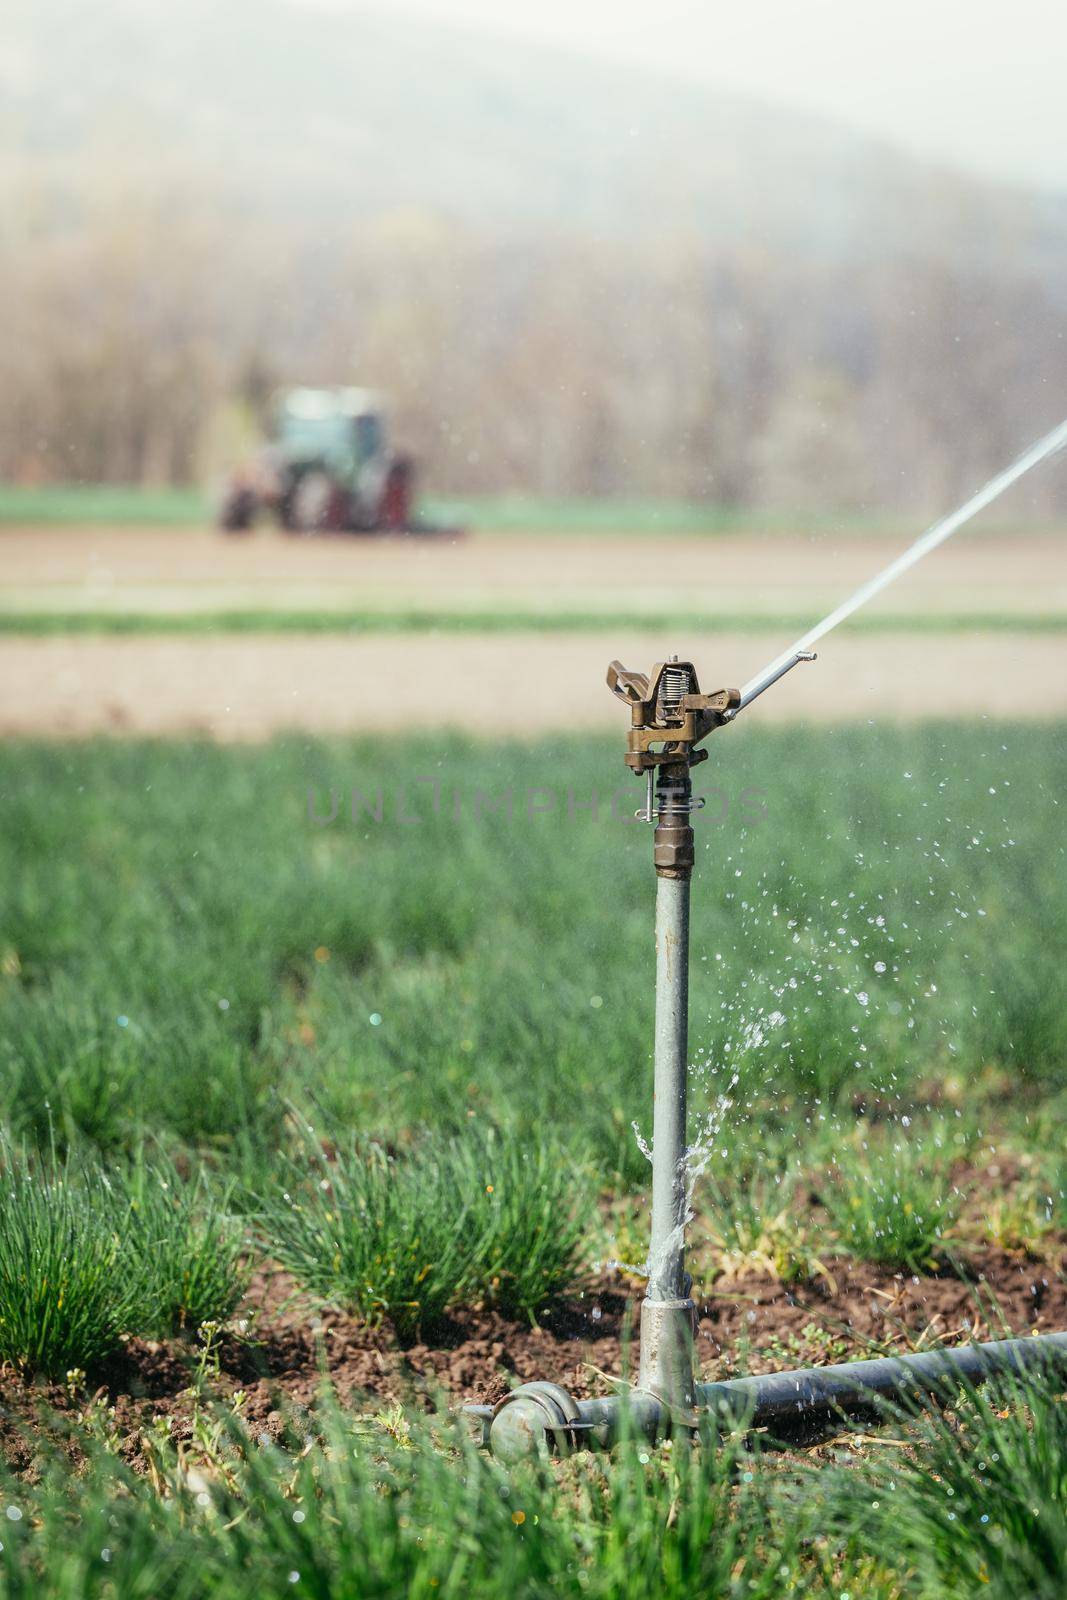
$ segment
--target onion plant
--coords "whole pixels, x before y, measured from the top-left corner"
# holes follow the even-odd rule
[[[848,1148],[836,1158],[836,1171],[823,1189],[822,1197],[841,1244],[847,1251],[866,1261],[895,1270],[916,1272],[929,1270],[959,1214],[964,1196],[950,1182],[938,1152],[923,1144],[897,1142],[860,1151]]]
[[[403,1340],[438,1323],[463,1282],[469,1251],[468,1215],[472,1197],[456,1195],[448,1173],[435,1151],[423,1151],[418,1158],[399,1160],[378,1144],[353,1141],[328,1155],[310,1128],[306,1128],[302,1151],[283,1168],[284,1190],[267,1193],[261,1205],[265,1249],[292,1273],[298,1284],[323,1300],[376,1321],[388,1317]]]
[[[184,1182],[172,1165],[138,1159],[130,1169],[108,1168],[90,1155],[34,1157],[0,1139],[0,1357],[30,1371],[61,1377],[70,1369],[88,1370],[115,1351],[124,1336],[165,1337],[229,1317],[245,1287],[243,1230],[226,1209],[226,1192],[215,1195],[202,1175]]]
[[[550,1140],[490,1128],[484,1131],[472,1129],[451,1142],[446,1159],[459,1193],[470,1195],[471,1259],[466,1274],[467,1292],[509,1315],[534,1318],[576,1282],[580,1272],[583,1232],[592,1219],[593,1201],[585,1166]]]
[[[403,1340],[432,1327],[450,1306],[477,1302],[495,1305],[508,1314],[533,1315],[576,1282],[582,1224],[582,1171],[550,1147],[530,1145],[513,1132],[467,1130],[452,1138],[430,1137],[398,1157],[372,1141],[325,1147],[308,1128],[300,1155],[282,1168],[285,1187],[262,1198],[264,1246],[308,1291],[374,1321],[387,1316]]]
[[[140,1160],[134,1164],[123,1182],[129,1205],[127,1242],[131,1252],[143,1258],[145,1263],[148,1329],[161,1337],[194,1332],[207,1322],[220,1323],[230,1316],[247,1288],[248,1272],[244,1226],[229,1210],[232,1182],[217,1192],[201,1169],[192,1180],[183,1180],[172,1163]]]
[[[114,1351],[123,1335],[142,1318],[146,1301],[147,1263],[130,1254],[126,1234],[127,1204],[121,1191],[100,1167],[70,1159],[47,1167],[28,1159],[5,1142],[0,1150],[0,1357],[30,1371],[58,1377],[75,1368],[87,1369]]]
[[[827,1501],[821,1519],[824,1533],[834,1522],[847,1528],[853,1548],[879,1552],[907,1581],[906,1593],[927,1600],[966,1600],[980,1594],[994,1600],[1058,1600],[1067,1590],[1067,1407],[1062,1392],[1062,1380],[1035,1373],[1002,1380],[986,1391],[963,1388],[947,1411],[900,1419],[899,1449],[875,1451],[873,1459],[820,1482]]]
[[[135,1474],[101,1449],[92,1454],[90,1470],[72,1482],[59,1463],[33,1486],[0,1482],[3,1497],[18,1517],[3,1524],[0,1585],[15,1600],[46,1594],[54,1600],[147,1600],[164,1594],[177,1600],[264,1600],[290,1595],[339,1600],[417,1596],[435,1600],[492,1600],[511,1593],[537,1600],[580,1594],[590,1600],[680,1600],[697,1594],[709,1600],[775,1600],[800,1595],[818,1600],[846,1592],[853,1568],[843,1559],[827,1582],[816,1553],[804,1547],[792,1508],[776,1499],[775,1477],[754,1453],[742,1455],[728,1440],[703,1449],[655,1452],[628,1440],[611,1455],[556,1473],[539,1463],[506,1470],[457,1431],[415,1423],[402,1446],[385,1431],[324,1402],[316,1415],[320,1447],[289,1450],[252,1442],[237,1420],[220,1433],[216,1454],[193,1475],[168,1442],[160,1441],[150,1476]],[[856,1587],[866,1600],[882,1600],[882,1590]]]
[[[795,1203],[800,1175],[785,1165],[775,1165],[742,1172],[735,1177],[726,1174],[704,1175],[700,1210],[692,1232],[698,1261],[705,1241],[711,1248],[712,1273],[730,1275],[750,1270],[763,1271],[785,1283],[801,1282],[828,1275],[811,1231]]]

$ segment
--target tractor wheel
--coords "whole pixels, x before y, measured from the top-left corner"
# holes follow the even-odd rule
[[[291,526],[297,533],[311,533],[344,530],[347,518],[347,496],[332,477],[325,471],[313,470],[305,473],[294,488],[290,504]]]
[[[398,456],[389,465],[381,497],[378,525],[384,532],[407,532],[412,528],[412,509],[414,468],[410,458]]]
[[[254,490],[247,486],[239,485],[229,489],[225,495],[219,509],[218,524],[221,530],[228,533],[249,531],[253,526],[258,506],[258,499]]]

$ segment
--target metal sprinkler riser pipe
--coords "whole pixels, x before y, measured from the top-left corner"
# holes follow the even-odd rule
[[[653,849],[657,878],[655,931],[656,965],[651,1235],[648,1260],[649,1276],[640,1324],[639,1386],[677,1406],[693,1405],[693,1344],[697,1314],[684,1268],[684,1234],[687,1206],[686,1180],[689,927],[690,882],[696,853],[691,822],[692,788],[688,765],[659,767],[657,790],[657,817]]]
[[[693,664],[673,658],[655,666],[649,676],[630,671],[614,661],[608,669],[608,686],[629,705],[632,717],[625,764],[647,780],[649,791],[644,817],[655,824],[653,859],[657,880],[655,931],[656,963],[651,1232],[646,1296],[641,1309],[638,1382],[641,1390],[673,1408],[687,1410],[693,1406],[696,1311],[684,1265],[684,1236],[688,1202],[686,1178],[687,1124],[689,923],[690,884],[695,862],[695,842],[691,819],[694,804],[690,768],[707,756],[697,745],[739,705],[739,692],[729,689],[703,696]]]
[[[654,1058],[654,1126],[652,1152],[652,1212],[647,1299],[662,1302],[684,1300],[689,1292],[684,1275],[684,1228],[687,1202],[686,1191],[689,920],[690,884],[693,862],[693,834],[689,819],[691,785],[688,769],[661,769],[654,855],[657,872],[655,932],[656,966]]]

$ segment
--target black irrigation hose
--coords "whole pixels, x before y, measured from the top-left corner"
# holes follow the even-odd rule
[[[1067,1374],[1067,1332],[883,1358],[698,1385],[698,1404],[713,1414],[744,1420],[749,1417],[751,1427],[765,1427],[869,1410],[874,1402],[887,1399],[921,1404],[945,1398],[946,1387],[958,1381],[977,1386],[996,1374],[1055,1367]]]
[[[654,1438],[707,1417],[724,1425],[792,1431],[841,1417],[870,1414],[886,1401],[919,1408],[945,1402],[955,1384],[978,1385],[999,1374],[1041,1371],[1054,1378],[1067,1376],[1067,1332],[884,1358],[696,1385],[697,1414],[677,1415],[651,1395],[639,1393],[602,1399],[577,1401],[556,1384],[532,1383],[515,1390],[495,1408],[469,1406],[468,1413],[481,1424],[483,1442],[504,1459],[515,1459],[545,1449],[562,1453],[581,1448],[608,1448],[618,1436],[625,1417],[632,1430]]]

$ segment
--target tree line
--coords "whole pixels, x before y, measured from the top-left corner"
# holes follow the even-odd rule
[[[750,507],[925,510],[949,505],[1067,410],[1061,276],[998,254],[994,264],[952,259],[902,240],[894,253],[844,264],[830,253],[795,259],[728,238],[670,236],[605,239],[571,233],[486,232],[417,211],[323,227],[243,215],[213,201],[208,186],[169,185],[160,192],[91,191],[76,208],[22,204],[0,238],[0,477],[7,480],[187,484],[212,481],[262,424],[271,391],[284,383],[366,383],[389,396],[396,437],[418,457],[424,481],[443,494],[519,490],[548,495],[668,496]],[[1063,474],[1047,474],[1027,489],[1029,507],[1043,515],[1067,503]]]

